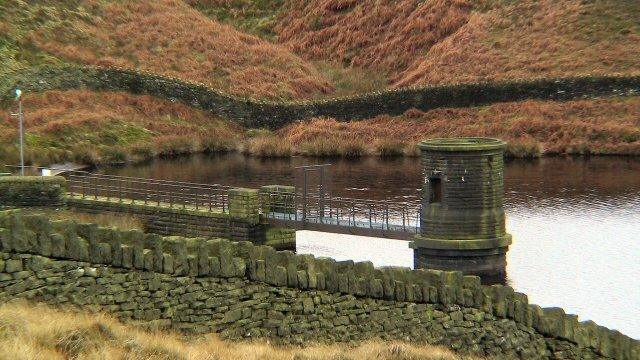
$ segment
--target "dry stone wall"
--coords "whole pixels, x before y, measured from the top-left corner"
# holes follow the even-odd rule
[[[199,211],[176,208],[159,207],[152,204],[145,205],[139,204],[133,204],[128,201],[121,202],[115,201],[97,200],[90,198],[83,199],[71,196],[67,201],[68,206],[83,212],[96,214],[100,213],[131,214],[142,221],[147,232],[163,235],[177,235],[191,237],[218,237],[241,241],[250,241],[261,244],[264,240],[264,236],[259,236],[265,232],[261,224],[254,224],[238,219],[233,219],[226,213]]]
[[[491,83],[473,83],[418,87],[388,90],[348,97],[308,101],[273,102],[232,96],[211,88],[204,84],[182,81],[178,79],[130,69],[89,67],[68,65],[63,67],[46,67],[32,69],[0,80],[0,101],[10,99],[16,86],[28,91],[62,90],[84,88],[101,91],[123,91],[135,94],[146,94],[166,99],[180,101],[193,107],[210,111],[216,115],[237,121],[245,126],[257,128],[264,127],[275,129],[295,121],[315,117],[331,117],[341,120],[364,119],[382,114],[399,115],[412,108],[423,110],[445,107],[467,107],[502,102],[531,99],[554,100],[564,100],[622,95],[640,95],[640,75],[622,76],[591,76],[526,80]]]
[[[338,341],[355,341],[376,337],[446,345],[459,351],[502,358],[541,359],[640,359],[640,345],[638,341],[590,322],[578,322],[577,316],[567,315],[559,308],[544,309],[528,303],[527,297],[506,286],[482,286],[477,276],[463,276],[459,273],[399,268],[374,268],[371,263],[337,262],[330,259],[277,251],[270,247],[217,239],[194,239],[154,235],[62,221],[50,221],[42,216],[26,214],[14,210],[0,212],[0,301],[23,298],[61,305],[71,305],[110,312],[121,318],[146,322],[149,326],[175,329],[192,333],[215,331],[230,339],[269,337],[281,343],[302,343],[309,340]]]
[[[32,176],[34,177],[10,176],[2,176],[0,179],[0,209],[4,207],[43,206],[60,206],[65,204],[66,198],[66,179],[57,176],[47,177]]]

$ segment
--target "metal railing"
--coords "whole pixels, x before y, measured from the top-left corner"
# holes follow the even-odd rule
[[[123,203],[129,203],[208,211],[217,211],[228,212],[229,204],[228,191],[230,187],[217,184],[204,184],[109,175],[77,171],[65,174],[68,181],[68,187],[70,195],[84,199],[98,199]]]
[[[302,194],[273,192],[261,198],[263,214],[269,218],[333,225],[363,227],[374,229],[413,232],[418,232],[420,224],[420,200],[410,201],[401,201],[397,199],[375,200],[356,198],[310,195],[305,196]]]
[[[336,197],[326,194],[322,196],[315,194],[299,194],[291,192],[271,192],[260,195],[260,206],[263,216],[274,219],[342,226],[409,232],[418,232],[420,224],[420,204],[418,198],[408,201],[400,199],[374,200],[358,198]],[[81,171],[71,171],[64,175],[68,181],[69,194],[77,198],[110,201],[118,203],[139,204],[204,211],[229,212],[229,200],[228,191],[233,187],[216,184],[204,184],[99,174]]]

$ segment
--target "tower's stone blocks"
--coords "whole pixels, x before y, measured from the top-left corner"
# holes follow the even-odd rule
[[[427,268],[443,270],[457,270],[467,274],[479,275],[486,279],[503,278],[505,274],[506,260],[506,253],[511,242],[511,236],[505,232],[505,217],[503,207],[503,154],[506,144],[498,139],[482,138],[429,139],[420,144],[423,171],[422,202],[420,233],[410,245],[414,250],[414,268]]]

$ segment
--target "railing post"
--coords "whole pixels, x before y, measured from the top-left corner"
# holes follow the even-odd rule
[[[302,221],[306,223],[306,219],[307,201],[307,173],[306,169],[303,169],[303,198]]]
[[[86,176],[82,176],[84,177],[81,177],[82,185],[82,198],[84,201],[86,194]]]
[[[222,205],[223,213],[227,211],[228,207],[229,206],[226,206],[227,204],[225,200],[224,193],[222,196]],[[228,190],[227,192],[227,201],[229,201],[228,198],[229,200]]]
[[[213,205],[212,202],[213,199],[212,198],[213,189],[211,188],[209,188],[208,190],[209,196],[209,210],[211,213]]]
[[[135,198],[133,188],[133,180],[129,180],[128,185],[129,183],[129,186],[126,192],[125,196],[130,196],[131,198],[131,204],[135,204]],[[144,184],[142,187],[144,188]],[[143,193],[144,195],[144,192]]]
[[[351,203],[351,216],[353,219],[353,226],[356,226],[355,208],[355,200],[352,200]],[[351,223],[351,219],[349,223],[350,225]]]
[[[389,229],[389,206],[388,199],[386,199],[385,202],[385,209],[386,227],[388,231]]]
[[[406,210],[404,203],[402,206],[402,218],[403,230],[406,230],[405,219],[405,208]]]

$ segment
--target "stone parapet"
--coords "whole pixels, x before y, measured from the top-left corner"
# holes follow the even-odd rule
[[[235,188],[228,191],[229,201],[229,214],[232,219],[240,220],[252,224],[258,224],[260,221],[260,210],[259,193],[257,189]]]
[[[66,196],[66,182],[64,178],[57,176],[44,177],[38,176],[0,176],[0,207],[18,207],[39,206],[43,207],[52,206],[61,206],[65,204]]]
[[[203,295],[198,292],[175,290],[175,296],[180,295],[186,307],[207,303],[206,291],[213,291],[219,297],[225,297],[225,290],[235,294],[238,288],[263,288],[283,293],[293,299],[278,311],[284,315],[270,313],[256,319],[255,329],[283,328],[277,335],[302,340],[306,335],[293,336],[292,334],[314,334],[315,329],[323,328],[318,322],[330,315],[332,332],[344,330],[360,339],[363,333],[376,334],[379,325],[394,336],[425,331],[435,323],[419,320],[430,310],[432,320],[446,328],[455,327],[458,332],[469,326],[475,328],[473,316],[495,318],[495,325],[510,323],[516,324],[502,337],[517,336],[517,328],[534,337],[527,340],[537,344],[529,355],[518,353],[517,347],[524,342],[505,343],[502,349],[494,349],[509,358],[557,358],[561,359],[608,358],[623,360],[640,360],[640,342],[591,322],[579,322],[577,316],[565,314],[561,308],[544,308],[529,303],[527,296],[503,285],[483,286],[478,276],[465,276],[461,273],[391,267],[375,269],[370,262],[337,261],[284,251],[279,252],[268,246],[256,246],[247,242],[234,242],[218,239],[167,237],[135,231],[125,231],[66,221],[50,221],[43,216],[23,214],[18,210],[0,212],[0,250],[6,254],[3,258],[3,269],[10,268],[0,298],[26,296],[54,299],[55,295],[44,295],[42,280],[30,273],[20,273],[17,269],[32,261],[33,255],[84,263],[76,266],[83,269],[100,264],[109,266],[109,271],[118,273],[120,269],[138,274],[145,285],[160,289],[155,278],[182,283],[187,290],[190,284],[197,284]],[[246,311],[241,305],[228,304],[218,309],[218,314],[231,325],[215,329],[237,329],[236,337],[249,328],[253,311],[263,308],[276,311],[267,290],[256,297],[239,297],[253,300]],[[299,322],[303,328],[294,328],[279,321],[298,311],[312,315]],[[383,319],[395,319],[390,325],[367,323],[374,316],[373,307]],[[208,322],[209,316],[203,316],[201,332],[212,330],[219,321]],[[408,307],[419,313],[415,318],[393,309]],[[156,315],[163,305],[144,308]],[[314,309],[321,304],[334,304],[317,313]],[[31,281],[10,282],[24,276]],[[480,342],[483,338],[478,333],[472,336]],[[33,281],[35,291],[26,293]],[[343,306],[353,312],[340,313]],[[350,299],[363,305],[352,306]],[[237,287],[224,285],[230,283],[238,283]],[[200,323],[194,314],[193,323]],[[493,355],[482,349],[484,355]],[[421,340],[429,341],[426,334]],[[445,314],[435,313],[447,309]],[[104,298],[108,307],[109,297]],[[457,311],[462,308],[474,310]],[[146,311],[138,315],[145,317]]]

